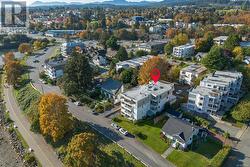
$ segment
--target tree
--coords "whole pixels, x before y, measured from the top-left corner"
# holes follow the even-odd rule
[[[77,167],[94,167],[97,159],[96,153],[98,149],[97,148],[97,141],[95,135],[92,133],[81,133],[79,134],[74,136],[68,145],[66,150],[67,154],[66,153],[65,161],[68,166]]]
[[[13,85],[15,86],[18,82],[19,77],[20,79],[21,73],[21,68],[22,70],[21,66],[20,61],[10,60],[8,60],[5,65],[4,68],[6,72],[6,79],[8,84]]]
[[[116,50],[120,47],[119,46],[117,43],[117,38],[115,36],[111,36],[106,42],[107,47],[112,48],[110,49]]]
[[[34,49],[37,50],[41,49],[42,47],[42,42],[40,40],[36,40],[33,44]]]
[[[167,28],[166,34],[165,32],[166,37],[171,39],[175,37],[174,36],[177,34],[177,30],[173,28],[169,28],[168,30]]]
[[[135,56],[133,52],[134,51],[130,51],[128,55],[128,58],[131,59],[135,57]]]
[[[8,52],[4,54],[3,60],[6,65],[8,61],[13,61],[15,58],[14,54],[12,53],[14,52]]]
[[[120,47],[117,53],[116,52],[116,57],[119,61],[123,61],[128,59],[128,54],[125,48],[124,47]]]
[[[26,43],[23,43],[19,45],[18,50],[20,53],[26,53],[31,54],[32,50],[32,48],[30,44]]]
[[[250,109],[249,111],[250,105],[250,101],[246,100],[242,100],[241,102],[234,107],[232,112],[232,116],[235,120],[243,122],[246,122],[250,120]]]
[[[231,34],[233,35],[229,35],[229,36],[225,42],[224,44],[224,48],[225,48],[232,51],[235,47],[240,45],[240,41],[241,41],[239,36],[235,34]]]
[[[233,52],[233,54],[235,61],[239,62],[240,64],[244,59],[244,50],[239,46],[238,46],[234,48],[232,54]]]
[[[73,126],[73,122],[71,118],[71,114],[68,113],[67,102],[67,100],[63,97],[53,93],[47,93],[49,94],[45,94],[42,96],[38,106],[39,116],[40,114],[39,120],[40,124],[40,128],[43,135],[50,136],[54,142],[58,141],[58,140],[63,138],[65,134],[71,130]]]
[[[171,55],[173,51],[173,47],[175,47],[170,43],[166,44],[164,47],[164,51],[166,55]]]
[[[204,66],[211,70],[222,70],[229,66],[230,62],[229,58],[225,57],[223,53],[224,53],[223,49],[217,46],[213,46],[215,47],[212,47],[210,51],[201,61]]]
[[[64,70],[64,74],[62,78],[62,85],[61,85],[67,95],[72,95],[77,93],[86,92],[87,89],[91,87],[92,83],[93,75],[93,70],[90,65],[88,61],[87,56],[77,52],[73,52],[72,56],[67,60]]]
[[[142,66],[139,71],[138,80],[138,81],[140,85],[147,84],[150,80],[151,82],[151,78],[150,74],[151,72],[154,68],[158,68],[160,71],[160,79],[163,80],[167,80],[168,78],[168,71],[170,70],[170,66],[168,62],[158,56],[156,56],[146,61]]]
[[[148,55],[147,54],[147,52],[143,50],[137,50],[135,54],[137,56],[135,57],[140,57]]]
[[[175,65],[176,66],[172,66],[169,72],[168,79],[168,81],[173,82],[175,82],[179,80],[179,77],[181,68],[179,66]]]
[[[211,48],[213,45],[213,38],[210,36],[206,38],[200,38],[195,40],[195,48],[197,52],[208,52]]]
[[[173,46],[178,46],[183,45],[187,43],[188,43],[189,40],[188,35],[183,33],[180,33],[174,37],[171,42]]]

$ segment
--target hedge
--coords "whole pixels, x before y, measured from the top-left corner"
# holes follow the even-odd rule
[[[211,167],[220,167],[222,166],[224,161],[225,161],[229,154],[231,150],[231,147],[229,146],[224,146],[211,160],[208,166]]]

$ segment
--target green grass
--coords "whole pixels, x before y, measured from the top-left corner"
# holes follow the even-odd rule
[[[144,167],[144,166],[141,162],[136,159],[131,155],[128,153],[123,149],[116,144],[115,143],[111,143],[106,145],[105,145],[101,147],[101,150],[110,156],[110,160],[112,161],[112,164],[107,161],[106,162],[107,158],[104,159],[106,159],[105,162],[101,165],[106,166],[111,166],[115,167],[120,166],[120,167],[125,166]]]
[[[216,141],[209,139],[208,139],[205,141],[198,145],[198,147],[192,150],[186,152],[178,150],[175,150],[166,158],[178,167],[203,167],[208,165],[210,161],[222,148],[222,144]]]
[[[20,132],[16,129],[14,129],[16,133],[18,138],[21,142],[24,148],[26,149],[30,148],[29,147],[27,143],[23,137],[22,136]]]
[[[160,135],[162,126],[163,126],[166,120],[166,119],[161,121],[158,123],[154,125],[153,120],[147,120],[140,122],[134,124],[134,123],[120,116],[117,120],[118,120],[118,124],[129,132],[136,136],[138,139],[140,141],[151,148],[157,152],[161,154],[169,147],[169,144],[163,140],[161,139]]]

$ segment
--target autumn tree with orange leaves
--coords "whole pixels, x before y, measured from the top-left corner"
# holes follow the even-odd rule
[[[74,136],[68,145],[66,150],[67,152],[65,159],[65,162],[67,166],[82,167],[93,167],[95,166],[97,155],[96,157],[97,147],[97,141],[95,135],[92,133],[81,133],[79,134]]]
[[[73,122],[71,118],[71,114],[68,113],[68,108],[66,104],[66,99],[63,97],[53,93],[47,93],[49,94],[44,94],[41,98],[38,108],[40,117],[39,118],[40,125],[40,129],[43,135],[51,137],[54,142],[55,142],[64,137],[65,133],[72,129],[73,125]]]
[[[151,78],[150,74],[151,72],[154,68],[158,68],[159,69],[161,74],[160,79],[161,80],[168,80],[168,71],[169,71],[171,67],[169,63],[165,60],[159,57],[160,56],[155,56],[144,63],[140,69],[138,78],[138,82],[140,85],[147,84],[150,80],[151,82]]]
[[[9,52],[5,54],[3,59],[5,64],[4,69],[6,73],[6,80],[8,84],[13,85],[15,86],[18,82],[18,78],[19,79],[21,75],[21,71],[22,67],[20,63],[20,61],[16,61],[14,58],[14,54],[11,52]]]
[[[18,50],[20,53],[26,53],[31,54],[32,50],[32,46],[28,43],[23,43],[19,45]]]

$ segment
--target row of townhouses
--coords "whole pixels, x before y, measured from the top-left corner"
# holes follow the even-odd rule
[[[192,90],[189,94],[187,107],[189,111],[193,111],[196,112],[209,114],[213,115],[217,115],[219,117],[223,115],[225,111],[229,110],[232,106],[236,104],[240,98],[241,88],[243,77],[242,73],[238,72],[219,71],[215,71],[217,72],[210,74],[203,79],[200,83],[200,85],[193,89]]]

